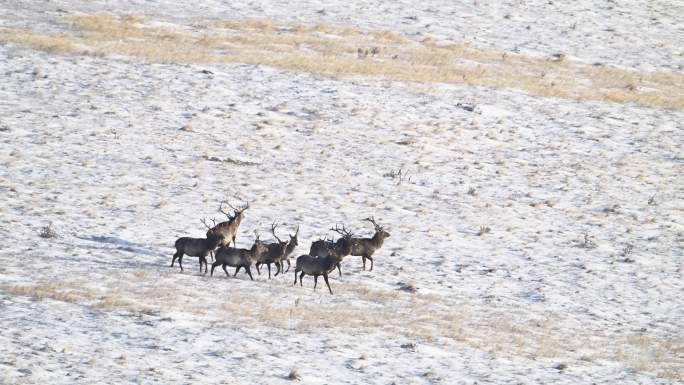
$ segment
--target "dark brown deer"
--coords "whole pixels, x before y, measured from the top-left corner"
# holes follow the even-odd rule
[[[211,251],[215,249],[221,241],[222,238],[216,234],[209,234],[206,239],[202,238],[180,237],[175,243],[176,252],[173,256],[171,267],[173,267],[177,258],[178,260],[181,271],[183,271],[182,262],[183,256],[186,255],[195,257],[199,257],[200,269],[201,274],[203,263],[205,267],[204,271],[205,275],[207,271],[207,262],[206,257],[209,253]]]
[[[375,222],[374,217],[363,219],[372,223],[375,229],[375,235],[371,238],[352,238],[351,241],[352,248],[351,255],[356,256],[362,256],[363,264],[363,268],[365,271],[366,259],[371,260],[371,266],[369,271],[372,271],[373,267],[373,259],[372,257],[375,252],[383,246],[383,241],[391,235]]]
[[[227,276],[230,276],[226,269],[226,266],[237,267],[233,276],[234,278],[242,267],[244,268],[252,281],[253,277],[251,273],[251,266],[268,250],[265,244],[259,240],[258,234],[256,234],[256,238],[251,248],[252,249],[241,249],[224,246],[217,250],[215,255],[216,261],[213,263],[210,276],[213,276],[214,267],[221,265]]]
[[[322,275],[331,294],[333,294],[328,281],[328,274],[337,267],[339,270],[340,262],[344,255],[348,255],[351,251],[351,240],[352,234],[344,229],[333,229],[345,235],[335,242],[333,247],[329,250],[327,256],[319,257],[308,255],[303,255],[297,258],[295,269],[295,279],[294,283],[296,286],[297,280],[297,273],[301,271],[299,278],[300,286],[303,286],[303,278],[306,274],[314,276],[314,290],[316,289],[318,276]]]
[[[336,227],[329,229],[342,235],[342,237],[336,241],[329,241],[325,239],[321,239],[312,243],[309,254],[311,256],[325,257],[330,255],[334,255],[338,259],[338,263],[336,264],[340,276],[342,275],[341,270],[341,263],[342,259],[351,253],[351,239],[353,234],[343,226],[341,230],[336,224]]]
[[[281,270],[284,269],[284,262],[287,262],[288,266],[286,271],[285,269],[284,272],[289,271],[291,265],[289,257],[298,245],[298,239],[299,225],[297,225],[296,231],[294,235],[289,234],[290,240],[286,248],[285,254],[283,256],[280,262]]]
[[[308,255],[301,255],[296,259],[295,276],[294,284],[296,285],[297,281],[297,274],[301,271],[299,279],[301,287],[303,284],[302,278],[306,274],[314,276],[314,290],[316,289],[318,276],[323,275],[326,284],[331,294],[333,294],[328,281],[328,273],[335,269],[338,262],[336,258],[331,255],[324,257],[316,257]]]
[[[277,236],[275,232],[277,226],[274,222],[271,226],[271,231],[277,242],[275,243],[270,243],[266,244],[267,248],[267,252],[263,253],[255,265],[259,275],[260,273],[260,267],[262,264],[266,264],[268,268],[268,272],[269,280],[271,277],[271,264],[275,264],[277,269],[275,276],[277,276],[281,271],[282,267],[281,262],[286,252],[289,241],[282,241]]]

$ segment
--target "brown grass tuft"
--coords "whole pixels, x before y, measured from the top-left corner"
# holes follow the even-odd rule
[[[43,282],[27,285],[0,285],[0,290],[9,294],[89,305],[105,311],[117,309],[139,312],[178,311],[237,325],[246,323],[300,331],[332,330],[355,333],[376,331],[430,340],[441,340],[478,349],[494,355],[511,355],[559,359],[611,360],[622,363],[636,370],[650,372],[662,378],[678,378],[684,375],[684,341],[648,335],[615,337],[598,330],[592,330],[561,315],[548,314],[538,315],[524,309],[514,314],[483,305],[455,304],[438,295],[427,295],[338,284],[335,297],[327,301],[298,300],[292,305],[271,302],[274,292],[235,285],[231,289],[232,296],[253,298],[250,305],[228,300],[196,301],[197,288],[180,285],[173,274],[156,273],[153,277],[143,270],[131,269],[116,272],[93,283],[87,280],[70,280]],[[274,289],[281,295],[290,293],[279,287]],[[293,293],[301,293],[300,288],[295,288]]]
[[[637,104],[650,107],[684,109],[684,76],[673,72],[638,72],[605,66],[597,67],[580,64],[566,58],[555,60],[478,47],[466,43],[444,44],[429,37],[419,42],[392,31],[362,31],[348,26],[287,24],[255,19],[205,22],[183,25],[156,26],[139,14],[120,17],[103,15],[68,16],[65,20],[74,32],[54,36],[14,29],[0,29],[0,41],[24,46],[57,54],[120,55],[163,63],[236,63],[261,64],[289,70],[321,74],[339,78],[347,76],[375,76],[402,81],[428,83],[452,83],[495,88],[513,88],[538,96]],[[377,55],[357,58],[357,49],[367,50],[372,47],[380,48]]]

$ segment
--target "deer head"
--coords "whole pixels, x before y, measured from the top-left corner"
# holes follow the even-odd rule
[[[254,254],[254,256],[258,257],[268,251],[268,249],[266,245],[259,239],[259,235],[257,231],[255,230],[254,229],[255,236],[255,240],[251,250]]]
[[[347,230],[345,226],[343,224],[341,229],[337,224],[336,224],[335,228],[331,228],[332,231],[336,232],[346,239],[352,239],[350,238],[354,235],[353,234],[351,231]]]
[[[213,218],[211,218],[212,222],[213,222],[213,226],[208,225],[206,218],[203,218],[200,220],[207,229],[207,237],[208,237],[213,234],[215,234],[216,220]]]
[[[336,232],[342,236],[342,237],[335,242],[334,246],[334,250],[336,254],[340,257],[346,256],[351,253],[352,248],[352,244],[351,239],[353,235],[352,231],[347,230],[343,224],[342,229],[336,224],[335,228],[331,228],[331,230]]]
[[[249,207],[249,202],[248,202],[243,206],[241,208],[237,208],[233,206],[226,200],[227,201],[222,201],[218,210],[229,218],[229,222],[232,222],[236,220],[241,221],[244,217],[244,211],[248,209]],[[232,216],[228,213],[222,209],[224,203],[232,209],[234,213],[234,216]]]
[[[386,231],[379,225],[375,222],[374,217],[369,217],[371,218],[365,218],[364,220],[372,223],[376,232],[374,236],[379,237],[383,239],[390,237],[390,234]]]
[[[298,239],[299,225],[297,225],[296,231],[294,235],[289,235],[290,239],[290,245],[298,246]]]

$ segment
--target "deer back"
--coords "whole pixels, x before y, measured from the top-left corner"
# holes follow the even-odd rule
[[[290,243],[286,241],[287,242],[279,242],[266,244],[267,251],[260,256],[259,262],[266,263],[270,263],[275,262],[283,258],[285,254],[287,246]]]
[[[320,239],[321,240],[314,241],[311,245],[309,253],[310,256],[317,256],[321,257],[329,255],[331,249],[334,244],[331,242],[326,240]]]
[[[308,255],[303,255],[298,258],[297,261],[296,269],[302,271],[307,274],[312,275],[319,275],[330,272],[335,268],[338,261],[334,257],[330,256],[324,257],[315,257]]]
[[[216,237],[211,237],[208,239],[204,238],[200,238],[182,237],[177,240],[175,244],[176,249],[180,251],[189,256],[197,256],[206,255],[209,250],[213,250],[217,245]]]

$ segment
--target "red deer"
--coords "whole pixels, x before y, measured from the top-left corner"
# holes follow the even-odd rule
[[[182,262],[183,256],[186,255],[195,257],[199,257],[200,269],[201,274],[203,263],[205,267],[204,271],[205,275],[207,271],[207,264],[206,257],[209,253],[211,251],[215,249],[221,241],[222,238],[216,234],[209,234],[206,239],[202,238],[180,237],[175,243],[176,252],[173,256],[171,267],[173,267],[177,258],[178,260],[181,271],[183,271]]]
[[[253,277],[251,273],[251,266],[257,261],[258,261],[262,254],[266,252],[267,248],[265,244],[259,240],[258,234],[256,234],[256,238],[251,249],[241,249],[224,246],[217,250],[215,255],[216,261],[213,263],[210,276],[213,276],[214,267],[221,265],[227,276],[229,276],[225,266],[237,267],[233,276],[234,278],[242,267],[244,268],[252,281]]]
[[[336,227],[329,229],[342,235],[342,237],[336,241],[329,241],[325,239],[321,239],[312,243],[310,250],[309,255],[313,256],[324,257],[333,254],[339,259],[337,266],[340,276],[342,275],[341,270],[341,263],[342,259],[351,253],[351,243],[349,242],[352,236],[351,232],[347,231],[345,227],[341,229],[336,225]]]
[[[375,252],[383,246],[383,241],[391,235],[375,222],[374,217],[363,219],[372,223],[375,229],[375,235],[371,238],[352,238],[351,241],[352,246],[351,255],[356,256],[362,256],[363,262],[363,268],[365,271],[366,259],[371,260],[371,266],[369,271],[372,271],[373,267],[373,259],[372,257]]]
[[[277,270],[274,276],[277,276],[282,270],[281,262],[286,252],[289,241],[282,242],[277,236],[275,232],[277,226],[274,222],[271,226],[271,231],[277,242],[267,244],[267,252],[263,253],[256,263],[257,272],[260,274],[260,265],[266,264],[268,268],[268,272],[269,280],[271,277],[271,264],[275,264]]]
[[[220,212],[227,216],[228,220],[217,224],[207,230],[207,237],[211,233],[218,234],[223,238],[219,246],[229,246],[232,241],[234,247],[236,246],[235,241],[236,235],[241,222],[244,218],[244,211],[249,208],[249,203],[239,209],[234,207],[227,201],[221,201],[219,208],[219,212]],[[234,212],[234,216],[232,216],[227,212],[223,210],[223,205],[225,202]]]

